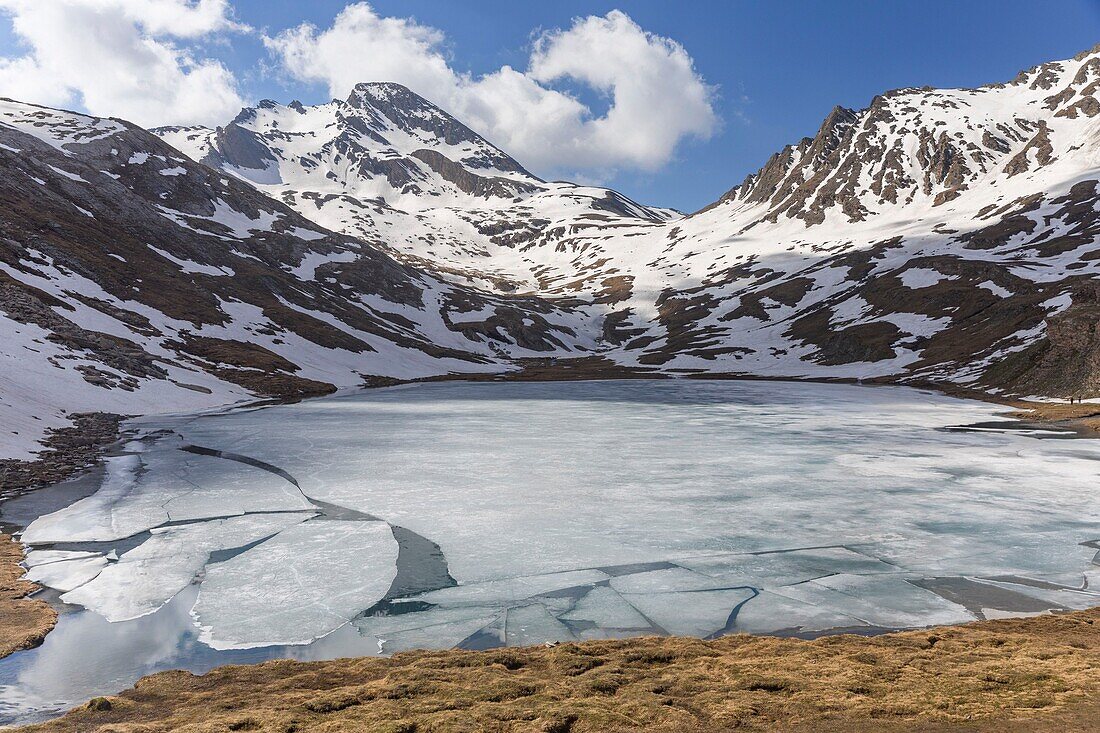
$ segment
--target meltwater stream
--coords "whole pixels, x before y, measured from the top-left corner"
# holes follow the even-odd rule
[[[485,647],[649,634],[715,636],[738,631],[811,635],[842,629],[860,633],[1100,605],[1100,568],[1095,563],[1100,535],[1100,441],[1040,439],[1066,436],[1054,430],[1014,430],[994,406],[902,388],[759,382],[673,380],[557,383],[444,383],[358,393],[258,409],[133,422],[134,435],[95,475],[0,505],[0,519],[23,525],[29,577],[46,586],[66,611],[42,647],[0,660],[0,723],[37,720],[97,695],[118,692],[148,672],[179,667],[200,672],[222,664],[286,657],[309,659],[394,652],[408,648]]]

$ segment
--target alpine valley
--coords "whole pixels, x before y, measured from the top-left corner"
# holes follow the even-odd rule
[[[690,215],[636,202],[613,190],[542,179],[430,101],[395,83],[360,83],[346,99],[315,106],[263,101],[217,128],[171,127],[146,130],[128,123],[2,99],[0,109],[0,458],[28,459],[50,431],[67,427],[74,414],[193,411],[268,396],[301,396],[400,380],[572,367],[583,374],[729,375],[877,381],[962,388],[1005,396],[1096,396],[1100,391],[1100,53],[1099,48],[978,89],[899,89],[876,97],[862,111],[835,107],[815,135],[788,146],[712,204]]]

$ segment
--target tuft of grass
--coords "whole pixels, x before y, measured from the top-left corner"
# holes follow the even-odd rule
[[[742,688],[751,691],[759,691],[771,693],[789,693],[793,690],[793,686],[791,682],[787,680],[770,678],[751,678],[742,682]]]
[[[338,712],[360,704],[358,697],[351,695],[340,695],[320,698],[308,701],[303,705],[306,709],[314,713],[325,714]]]
[[[539,730],[543,733],[571,733],[578,716],[572,714],[564,714],[560,715],[554,715],[541,723]]]

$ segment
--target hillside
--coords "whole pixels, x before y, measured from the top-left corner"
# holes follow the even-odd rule
[[[196,410],[260,396],[313,394],[389,379],[500,372],[536,356],[545,365],[583,356],[604,375],[638,368],[668,373],[874,380],[960,387],[1001,395],[1088,396],[1100,393],[1100,249],[1097,245],[1100,50],[1025,71],[1011,81],[971,90],[905,89],[880,95],[865,110],[834,109],[815,136],[787,147],[709,207],[690,215],[639,204],[609,189],[543,180],[429,101],[396,84],[361,84],[345,99],[311,107],[265,101],[218,128],[159,128],[153,134],[128,123],[6,101],[0,103],[0,326],[3,332],[0,408],[10,428],[2,438],[3,456],[25,458],[47,431],[68,424],[68,413]]]
[[[450,372],[501,371],[511,357],[582,348],[592,340],[572,329],[570,317],[548,301],[490,293],[451,284],[432,273],[400,263],[368,243],[326,230],[252,187],[191,160],[155,136],[129,124],[3,100],[0,109],[0,298],[3,368],[0,372],[0,405],[7,430],[1,442],[12,458],[33,449],[44,430],[67,425],[66,413],[96,411],[130,413],[198,409],[266,395],[296,396],[361,385],[367,377],[412,378]]]

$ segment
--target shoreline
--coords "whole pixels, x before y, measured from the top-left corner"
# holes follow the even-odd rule
[[[8,500],[69,479],[92,470],[99,464],[103,454],[119,441],[122,416],[109,413],[73,414],[74,425],[54,431],[43,442],[43,450],[36,461],[0,460],[0,508]],[[58,613],[48,602],[34,596],[45,588],[23,578],[26,571],[21,565],[24,555],[23,546],[10,534],[14,528],[0,518],[0,658],[41,645],[57,623]]]
[[[279,660],[253,665],[224,666],[200,676],[178,671],[153,674],[119,695],[94,699],[59,718],[18,729],[27,733],[105,731],[247,730],[496,731],[716,731],[733,729],[867,733],[948,730],[1065,733],[1091,730],[1100,709],[1100,608],[1068,613],[978,622],[867,637],[848,635],[806,640],[739,634],[708,640],[680,637],[647,637],[489,650],[408,651],[387,658],[369,657],[313,662]]]
[[[16,652],[34,648],[42,644],[47,634],[55,627],[58,617],[58,612],[43,599],[29,597],[43,588],[23,578],[25,570],[20,564],[23,558],[23,547],[8,534],[0,533],[0,659]]]
[[[520,371],[485,375],[448,375],[412,380],[388,380],[365,385],[366,389],[443,381],[537,381],[597,381],[619,379],[662,379],[677,378],[756,381],[785,381],[873,386],[899,386],[933,391],[951,397],[978,400],[1014,409],[1005,416],[1007,420],[1033,425],[1056,426],[1071,429],[1080,437],[1100,438],[1100,404],[1080,404],[1046,403],[1008,398],[941,384],[908,384],[881,380],[775,378],[728,374],[654,374],[647,371],[612,369],[601,363],[593,364],[587,359],[588,364],[571,363],[565,368],[551,361],[523,367]],[[35,463],[41,468],[26,467],[15,474],[26,478],[21,486],[2,483],[1,501],[77,475],[95,466],[103,454],[122,439],[121,417],[97,416],[92,436],[76,436],[69,444],[56,440]],[[15,551],[0,552],[0,573],[8,572],[18,582],[21,594],[10,600],[17,612],[8,612],[5,600],[0,600],[0,623],[6,630],[23,636],[9,648],[0,640],[0,658],[14,651],[35,647],[41,643],[56,621],[56,612],[46,602],[31,596],[39,589],[34,584],[20,579],[23,573],[21,546],[6,536],[0,538]],[[953,626],[904,631],[885,631],[869,639],[958,628]],[[238,404],[226,409],[255,408],[284,401],[263,398],[252,402]],[[816,638],[848,638],[841,629]],[[814,639],[798,639],[796,635],[786,640],[807,644],[816,643]],[[30,610],[32,604],[40,609],[39,613],[19,613]],[[80,431],[78,425],[57,432]],[[688,641],[680,637],[664,637],[671,640]],[[50,616],[46,628],[43,613]],[[143,678],[138,684],[144,686],[149,678]],[[336,664],[331,661],[309,664]],[[1032,619],[1020,619],[1027,625]]]

